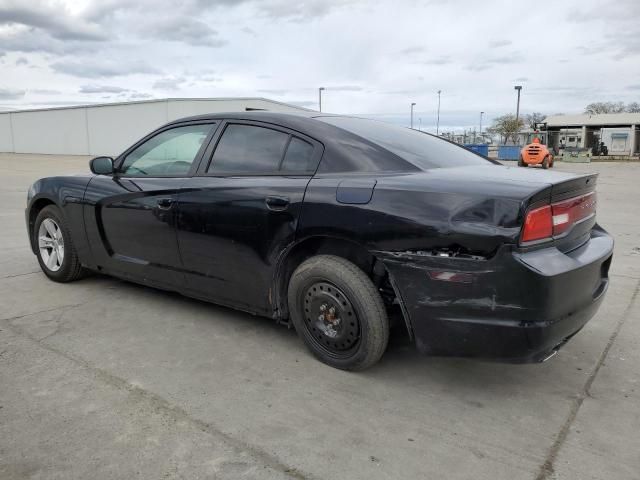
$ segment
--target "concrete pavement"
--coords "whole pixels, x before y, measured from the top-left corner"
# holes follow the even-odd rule
[[[556,164],[559,170],[600,172],[598,221],[617,238],[610,289],[598,315],[551,361],[536,365],[508,365],[466,360],[419,357],[402,338],[395,339],[379,366],[361,373],[340,372],[313,360],[293,332],[262,318],[97,275],[71,284],[57,284],[45,278],[27,244],[23,214],[28,185],[39,177],[87,170],[86,158],[0,154],[0,211],[2,247],[0,251],[0,479],[45,478],[284,478],[329,479],[435,478],[460,479],[637,479],[640,471],[640,279],[639,164]]]

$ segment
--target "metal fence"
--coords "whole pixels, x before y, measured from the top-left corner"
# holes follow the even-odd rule
[[[485,144],[464,144],[464,147],[472,151],[484,156],[488,156],[489,150],[489,145]]]
[[[519,158],[522,147],[517,145],[499,145],[498,148],[498,159],[503,160],[518,160]]]

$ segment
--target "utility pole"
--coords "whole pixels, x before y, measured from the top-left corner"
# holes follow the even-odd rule
[[[410,128],[413,129],[413,115],[414,107],[416,104],[414,101],[412,104],[411,102],[410,113]]]
[[[319,87],[318,91],[319,95],[319,111],[322,112],[322,91],[326,90],[325,89],[325,87]]]
[[[439,90],[437,91],[438,95],[438,102],[437,117],[436,136],[440,135],[439,134],[439,124],[440,112],[440,108],[441,102],[440,104],[441,94],[441,90]]]
[[[481,111],[480,114],[479,132],[479,134],[482,140],[482,124],[483,116],[485,112]]]
[[[419,126],[418,130],[421,131],[421,117],[419,117]]]
[[[521,94],[522,86],[518,85],[513,88],[516,90],[517,90],[517,104],[516,117],[516,121],[520,120],[519,119],[520,99]]]

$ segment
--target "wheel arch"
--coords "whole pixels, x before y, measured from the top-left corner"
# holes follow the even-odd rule
[[[37,198],[31,202],[28,213],[28,228],[29,240],[31,248],[34,254],[37,254],[36,246],[34,240],[34,235],[33,235],[35,223],[38,215],[45,207],[52,205],[57,206],[57,204],[52,198],[45,196]]]
[[[413,333],[410,321],[401,296],[390,273],[382,261],[361,244],[352,240],[336,236],[325,235],[315,235],[299,240],[289,247],[281,256],[278,262],[274,279],[272,302],[276,318],[283,320],[289,319],[289,313],[287,301],[287,293],[289,281],[296,268],[307,259],[313,256],[322,254],[329,255],[334,255],[350,261],[362,269],[373,282],[375,286],[381,289],[389,289],[398,301],[406,329],[410,338],[413,339]]]

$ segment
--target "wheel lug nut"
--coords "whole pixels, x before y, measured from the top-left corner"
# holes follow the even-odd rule
[[[324,304],[320,306],[320,311],[323,312],[326,310],[327,306]]]
[[[321,315],[318,317],[319,321],[324,321],[325,317],[324,315]]]
[[[335,308],[333,307],[332,306],[329,310],[329,312],[331,315],[335,314]]]

